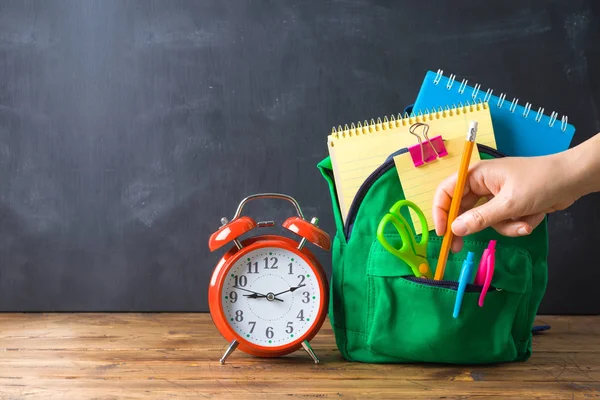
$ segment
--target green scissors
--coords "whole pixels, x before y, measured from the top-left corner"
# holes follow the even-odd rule
[[[417,277],[426,277],[432,280],[433,276],[427,258],[427,250],[429,235],[429,231],[427,221],[421,209],[414,203],[408,200],[400,200],[393,205],[388,213],[383,217],[378,226],[377,233],[377,238],[384,248],[407,263]],[[421,240],[417,242],[416,233],[406,219],[401,215],[400,210],[404,206],[412,208],[419,218],[422,229],[422,233]],[[384,236],[384,229],[390,221],[399,233],[402,243],[401,249],[397,249],[390,245]]]

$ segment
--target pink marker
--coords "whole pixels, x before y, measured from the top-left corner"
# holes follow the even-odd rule
[[[474,281],[475,286],[476,285],[481,286],[484,284],[485,280],[485,276],[487,269],[487,256],[489,252],[489,246],[488,244],[488,248],[485,249],[481,258],[476,274]]]
[[[488,247],[483,253],[474,283],[477,285],[483,286],[481,294],[478,303],[480,307],[482,307],[494,273],[495,261],[495,250],[496,240],[490,240]]]

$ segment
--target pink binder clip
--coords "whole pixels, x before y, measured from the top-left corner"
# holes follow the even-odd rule
[[[439,135],[431,139],[428,138],[427,133],[429,128],[427,124],[417,123],[412,125],[409,132],[418,138],[419,144],[411,146],[408,149],[411,155],[415,167],[418,167],[426,163],[433,161],[438,158],[445,157],[448,153],[443,142],[441,135]],[[419,126],[424,126],[423,135],[426,140],[422,141],[420,136],[414,132],[414,129]]]

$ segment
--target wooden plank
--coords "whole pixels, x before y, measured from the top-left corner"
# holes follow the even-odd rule
[[[214,327],[208,314],[0,314],[0,398],[76,398],[80,399],[115,398],[135,399],[150,398],[240,398],[296,396],[300,397],[399,398],[535,398],[555,399],[580,398],[600,398],[600,317],[539,317],[538,323],[552,325],[552,330],[534,337],[534,355],[529,361],[491,366],[445,366],[425,364],[409,364],[403,365],[354,363],[343,360],[336,348],[332,330],[327,321],[312,344],[323,363],[315,366],[302,350],[280,359],[259,359],[236,351],[225,365],[219,365],[218,360],[227,346]]]
[[[173,397],[178,398],[263,398],[268,395],[272,398],[292,397],[345,398],[463,398],[467,396],[495,396],[499,398],[534,398],[547,399],[600,398],[600,383],[518,382],[508,385],[503,382],[440,381],[436,382],[407,380],[403,379],[382,381],[369,379],[353,380],[342,380],[334,378],[312,381],[294,379],[265,381],[261,379],[244,379],[241,375],[238,379],[200,380],[173,380],[159,377],[151,379],[142,379],[129,381],[96,379],[88,380],[72,379],[50,380],[0,380],[0,395],[19,398],[36,399],[61,398],[94,399],[101,398],[140,399]]]
[[[400,365],[349,363],[341,359],[335,352],[331,351],[321,357],[322,363],[315,366],[303,351],[277,360],[260,360],[236,352],[224,366],[218,363],[220,352],[193,351],[189,352],[164,350],[130,351],[36,351],[25,350],[0,353],[0,377],[8,379],[28,378],[69,378],[138,379],[140,373],[155,374],[166,379],[190,380],[199,379],[227,379],[238,374],[248,377],[259,376],[265,380],[285,380],[291,375],[298,379],[328,379],[334,376],[340,379],[370,379],[391,380],[402,379],[429,381],[467,379],[482,381],[522,381],[540,382],[561,381],[600,382],[600,363],[596,354],[539,353],[534,355],[530,361],[522,363],[511,363],[495,366],[449,366],[404,364]]]
[[[0,325],[2,329],[0,336],[0,349],[5,348],[36,349],[34,348],[91,350],[104,349],[144,349],[163,348],[189,351],[200,348],[219,349],[226,345],[213,325],[208,314],[93,314],[0,314]],[[539,323],[552,325],[552,330],[534,338],[535,351],[569,352],[600,352],[600,343],[597,339],[600,335],[600,316],[584,316],[569,320],[562,317],[540,318]],[[315,341],[314,346],[332,347],[333,333],[327,321]]]

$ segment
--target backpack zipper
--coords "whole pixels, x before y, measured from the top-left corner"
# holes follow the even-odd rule
[[[426,285],[445,288],[453,290],[458,290],[459,281],[441,280],[436,280],[425,278],[421,278],[414,276],[404,276],[400,278],[407,280],[418,283]],[[465,287],[465,292],[480,292],[483,287],[469,283]],[[489,292],[493,291],[497,291],[497,289],[490,285],[488,291]]]
[[[381,176],[392,168],[394,164],[393,158],[398,155],[408,152],[408,148],[403,148],[392,154],[377,168],[366,178],[359,188],[351,204],[346,221],[344,225],[344,235],[349,241],[354,221],[359,208],[367,193],[372,186]],[[487,154],[495,158],[501,158],[505,156],[504,154],[488,146],[477,143],[478,151],[482,153]]]

